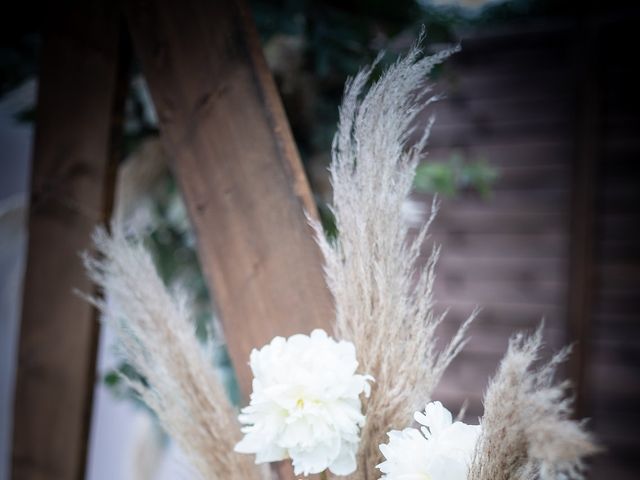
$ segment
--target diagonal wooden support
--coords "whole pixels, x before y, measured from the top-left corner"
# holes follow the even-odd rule
[[[178,2],[167,0],[126,2],[126,13],[135,49],[140,59],[159,117],[162,137],[174,160],[174,166],[196,233],[200,258],[222,320],[231,356],[246,400],[252,381],[247,363],[251,349],[266,343],[274,336],[308,332],[315,327],[329,328],[332,316],[332,302],[323,279],[321,256],[305,218],[304,210],[316,215],[315,207],[281,103],[264,59],[256,32],[244,2],[232,0],[189,0]],[[280,478],[294,478],[289,467],[280,465]]]
[[[94,366],[98,328],[92,306],[72,293],[74,287],[90,292],[91,286],[77,253],[90,247],[90,235],[95,225],[105,221],[110,207],[115,164],[111,150],[113,134],[120,120],[118,113],[123,105],[126,85],[119,68],[119,15],[113,3],[106,1],[72,2],[56,7],[58,14],[51,17],[52,29],[45,37],[40,74],[29,225],[29,240],[14,409],[12,475],[13,480],[81,480],[84,476],[94,377]]]

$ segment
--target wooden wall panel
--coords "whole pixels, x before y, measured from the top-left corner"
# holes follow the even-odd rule
[[[113,187],[112,134],[119,121],[117,112],[123,101],[118,65],[119,25],[117,12],[110,1],[65,3],[51,18],[51,31],[45,36],[40,73],[35,142],[32,173],[29,238],[15,398],[13,434],[12,475],[13,480],[81,480],[84,476],[93,387],[95,354],[98,329],[92,306],[72,293],[74,288],[90,291],[91,285],[78,254],[90,247],[90,234],[94,227],[106,219]]]
[[[608,452],[593,459],[589,478],[636,479],[640,474],[637,436],[640,365],[640,170],[637,166],[640,155],[638,74],[621,45],[630,44],[640,11],[636,6],[625,11],[614,4],[601,7],[608,14],[593,16],[579,32],[574,23],[515,27],[482,35],[471,31],[463,40],[463,50],[446,65],[440,85],[448,97],[437,105],[438,117],[433,129],[429,160],[446,161],[455,153],[472,160],[484,160],[501,174],[487,199],[466,192],[454,199],[443,198],[440,215],[433,227],[435,240],[444,246],[436,283],[436,301],[452,310],[441,331],[449,335],[475,305],[483,307],[469,344],[452,365],[435,396],[454,407],[468,398],[470,420],[482,412],[481,393],[515,330],[533,327],[544,315],[548,340],[552,348],[569,341],[580,341],[566,372],[578,386],[580,415],[590,418],[590,427]]]
[[[461,155],[468,161],[484,161],[498,172],[498,178],[486,199],[472,192],[463,192],[455,198],[443,197],[441,211],[433,226],[433,239],[443,247],[434,294],[441,307],[452,309],[440,330],[447,338],[476,305],[483,309],[471,332],[471,341],[454,362],[434,395],[454,409],[469,399],[469,419],[474,420],[482,413],[481,396],[507,347],[508,338],[518,330],[534,328],[544,316],[546,320],[546,337],[553,348],[565,342],[568,287],[571,191],[571,163],[573,152],[575,95],[571,87],[571,60],[568,47],[571,37],[565,30],[543,27],[538,30],[516,29],[484,35],[471,31],[463,40],[463,50],[447,63],[437,86],[447,96],[435,105],[436,122],[433,128],[427,161],[448,161],[452,155]]]

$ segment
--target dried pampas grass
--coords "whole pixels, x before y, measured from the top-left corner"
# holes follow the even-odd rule
[[[140,147],[124,161],[118,170],[116,186],[116,195],[112,220],[125,231],[141,234],[156,227],[153,212],[154,207],[152,199],[152,193],[168,171],[169,159],[159,139],[153,138],[144,141]]]
[[[522,334],[515,335],[510,341],[508,350],[486,392],[484,401],[485,411],[482,421],[482,431],[469,474],[469,480],[534,480],[578,479],[582,478],[583,457],[595,453],[598,449],[582,423],[570,419],[571,410],[571,399],[566,396],[567,382],[553,384],[553,379],[557,366],[567,358],[570,348],[563,349],[547,363],[534,370],[542,344],[542,325],[533,336],[527,337]]]
[[[436,329],[445,316],[435,312],[432,292],[439,247],[434,247],[424,265],[419,256],[437,209],[435,203],[429,219],[413,239],[409,235],[410,225],[402,212],[411,192],[415,170],[429,136],[432,119],[414,145],[408,142],[415,132],[417,114],[434,100],[425,79],[432,69],[457,49],[452,49],[424,58],[417,46],[368,87],[376,62],[347,83],[332,152],[333,211],[339,235],[334,242],[326,239],[319,224],[312,221],[324,256],[327,282],[336,302],[335,336],[355,344],[360,372],[376,378],[370,397],[363,399],[363,412],[366,416],[357,457],[357,471],[347,477],[353,480],[371,480],[380,477],[376,467],[382,459],[379,445],[385,443],[387,432],[408,427],[415,412],[423,409],[448,365],[465,344],[465,334],[474,312],[444,348],[437,348]],[[112,236],[99,228],[93,238],[99,257],[84,257],[90,277],[105,290],[105,300],[91,298],[117,336],[123,355],[142,376],[141,380],[127,380],[153,410],[204,479],[259,480],[268,474],[254,465],[250,456],[235,454],[234,447],[241,437],[236,414],[195,334],[185,293],[169,294],[157,273],[149,254],[139,242],[127,240],[118,227]],[[555,369],[568,356],[567,348],[539,368],[534,368],[542,345],[542,328],[532,336],[516,335],[486,393],[482,429],[467,479],[472,480],[549,480],[582,478],[583,458],[598,449],[582,424],[571,419],[571,401],[566,396],[567,383],[554,383]]]
[[[347,83],[333,146],[330,171],[333,188],[333,209],[339,234],[334,244],[325,238],[318,223],[314,224],[324,257],[327,282],[335,300],[336,316],[335,334],[339,338],[354,342],[361,372],[372,375],[375,379],[371,396],[363,402],[367,419],[362,431],[357,470],[350,478],[379,478],[375,467],[381,459],[379,444],[385,443],[388,430],[407,427],[414,412],[423,408],[447,366],[463,346],[467,321],[443,351],[436,350],[435,329],[444,317],[435,313],[432,289],[439,249],[434,247],[425,267],[418,261],[422,245],[436,210],[414,240],[408,240],[409,224],[400,212],[411,191],[416,168],[429,134],[430,123],[415,145],[409,145],[409,138],[414,132],[416,115],[434,100],[425,81],[432,68],[453,53],[455,48],[425,58],[416,45],[407,56],[394,63],[364,94],[375,64],[363,70]]]
[[[155,412],[167,432],[174,438],[204,479],[208,480],[238,478],[250,480],[262,478],[250,457],[233,453],[234,444],[240,439],[240,431],[235,412],[205,352],[196,337],[188,306],[188,297],[183,293],[170,294],[159,277],[149,253],[139,242],[129,242],[117,229],[112,236],[103,229],[97,229],[93,238],[99,257],[84,256],[84,261],[90,277],[104,290],[105,300],[94,298],[90,300],[103,312],[103,319],[115,332],[123,355],[142,376],[141,381],[128,380],[147,405]]]

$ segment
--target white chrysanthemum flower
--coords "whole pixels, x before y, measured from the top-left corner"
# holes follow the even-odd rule
[[[422,426],[419,430],[415,428],[407,428],[401,431],[392,431],[388,433],[389,443],[380,445],[380,449],[386,460],[377,466],[383,474],[381,478],[391,480],[466,480],[469,468],[480,431],[480,425],[468,425],[458,421],[453,422],[451,413],[439,402],[432,402],[427,405],[424,412],[416,412],[414,418]]]
[[[239,419],[245,426],[242,431],[246,435],[235,447],[236,452],[256,454],[256,463],[271,462],[291,458],[296,475],[320,473],[328,468],[335,475],[346,475],[356,470],[355,457],[359,440],[359,434],[365,418],[361,411],[360,394],[364,392],[368,397],[370,376],[355,374],[358,364],[353,344],[345,341],[337,342],[321,330],[315,330],[309,335],[295,335],[289,338],[276,337],[266,346],[251,353],[250,365],[254,376],[250,405],[243,409]]]

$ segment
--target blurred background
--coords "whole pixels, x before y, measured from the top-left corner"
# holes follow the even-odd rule
[[[463,49],[434,72],[435,91],[443,98],[420,119],[426,124],[433,110],[437,114],[428,150],[415,178],[415,193],[402,212],[418,228],[426,220],[434,194],[442,201],[431,240],[443,245],[435,293],[439,308],[450,310],[441,332],[446,339],[476,305],[483,309],[471,332],[471,341],[446,374],[434,397],[455,411],[468,401],[467,420],[481,416],[483,391],[515,330],[534,328],[544,318],[549,352],[575,341],[574,354],[562,373],[573,382],[578,416],[585,418],[607,451],[592,462],[589,478],[640,479],[639,439],[640,413],[640,168],[639,81],[635,30],[640,20],[640,7],[634,2],[568,2],[548,0],[329,0],[249,1],[270,70],[274,76],[328,236],[338,234],[327,206],[331,193],[326,170],[344,81],[385,49],[385,65],[409,48],[424,24],[427,32],[427,53],[458,43]],[[0,479],[9,478],[13,398],[26,248],[30,166],[38,85],[39,60],[47,18],[39,12],[37,3],[24,2],[17,10],[2,17],[0,56]],[[134,57],[126,99],[123,145],[113,215],[146,239],[167,284],[187,284],[194,293],[200,336],[205,337],[215,310],[198,263],[194,233],[158,134],[158,120],[144,79]],[[192,478],[181,455],[164,436],[153,417],[124,384],[118,372],[135,377],[131,367],[119,361],[108,330],[101,331],[86,477],[90,480]],[[232,399],[240,400],[228,355],[222,350],[213,358],[224,376]]]

